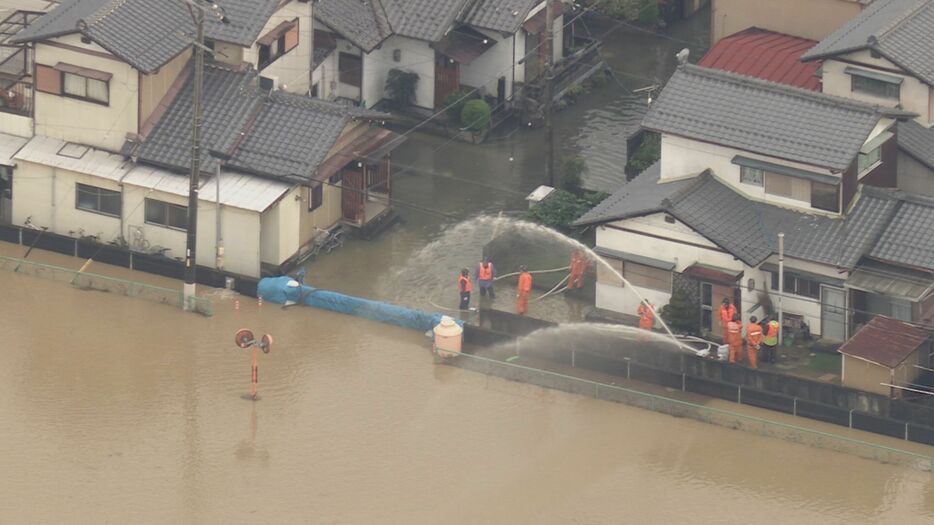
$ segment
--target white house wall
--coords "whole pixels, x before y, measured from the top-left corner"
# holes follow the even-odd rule
[[[124,143],[127,133],[138,133],[138,110],[139,74],[135,69],[115,57],[108,58],[75,50],[56,47],[39,43],[36,47],[36,63],[52,67],[61,62],[113,74],[109,84],[109,104],[105,105],[78,99],[35,91],[35,127],[36,134],[89,145],[112,151],[118,151]],[[95,44],[83,44],[78,35],[67,35],[54,40],[95,53],[108,53]]]
[[[338,85],[338,62],[339,48],[330,53],[326,59],[314,70],[313,75],[312,84],[318,86],[318,97],[325,100],[332,100],[339,96]]]
[[[377,48],[365,56],[364,61],[362,96],[366,107],[372,107],[385,97],[385,83],[391,68],[417,73],[419,77],[416,93],[415,105],[425,108],[434,108],[435,78],[435,51],[424,41],[394,35],[386,40]],[[393,54],[396,49],[401,51],[400,62],[394,61]]]
[[[498,80],[501,76],[506,78],[506,97],[511,99],[514,72],[517,68],[523,66],[514,67],[514,54],[519,54],[515,58],[515,62],[521,59],[521,50],[513,48],[514,36],[504,38],[500,34],[488,31],[479,31],[486,36],[496,41],[495,45],[471,63],[466,65],[461,65],[460,76],[461,84],[479,89],[483,95],[497,96],[497,90]]]
[[[191,59],[191,51],[185,50],[153,74],[149,75],[142,75],[139,96],[139,121],[145,123],[155,109],[162,100],[181,72]]]
[[[84,235],[100,235],[103,242],[108,242],[119,237],[121,230],[121,218],[79,209],[76,206],[76,182],[114,191],[122,191],[119,183],[111,180],[30,162],[18,161],[18,168],[13,180],[13,201],[12,220],[14,224],[24,224],[28,217],[32,224],[41,227],[47,227],[52,233],[77,236],[79,228],[84,230]]]
[[[297,46],[279,58],[259,72],[261,76],[278,78],[279,83],[276,88],[289,92],[301,94],[306,94],[310,91],[311,67],[313,46],[312,2],[300,2],[292,0],[282,7],[272,15],[260,33],[259,37],[266,35],[281,23],[298,19],[299,29],[299,41]],[[259,46],[255,43],[249,48],[244,50],[243,59],[255,67],[257,63]]]
[[[697,262],[728,269],[738,272],[743,270],[743,264],[705,238],[679,222],[671,224],[664,221],[665,214],[660,213],[642,217],[613,222],[608,226],[596,227],[596,246],[664,261],[675,263],[675,271],[680,272]],[[596,290],[596,307],[634,315],[640,300],[628,287],[598,282]],[[641,287],[635,287],[639,293],[660,308],[670,301],[670,293]],[[673,240],[660,239],[656,236],[663,236]]]
[[[135,235],[141,234],[150,245],[150,250],[160,247],[169,249],[166,255],[173,258],[184,257],[188,233],[183,230],[145,222],[145,199],[147,198],[183,206],[189,205],[186,197],[131,185],[124,183],[124,213],[126,228],[125,236],[132,248]],[[260,268],[259,237],[260,222],[258,213],[229,206],[221,206],[221,230],[225,250],[224,267],[227,271],[245,275],[258,276]],[[198,234],[196,250],[196,263],[206,267],[215,267],[217,240],[216,232],[217,208],[216,203],[201,199],[198,208]]]
[[[868,50],[864,50],[841,56],[841,59],[866,65],[857,65],[835,60],[825,60],[822,69],[823,92],[829,94],[863,101],[893,108],[900,103],[903,109],[920,114],[919,122],[927,126],[934,121],[934,112],[930,102],[932,96],[930,87],[906,73],[900,75],[892,71],[903,71],[899,67],[883,58],[873,58]],[[900,100],[895,100],[852,91],[851,80],[851,75],[844,72],[847,67],[872,71],[901,78]]]
[[[29,138],[33,136],[33,122],[31,118],[27,116],[17,115],[12,113],[0,112],[0,132],[21,137]]]
[[[743,273],[742,279],[737,284],[741,290],[742,301],[740,311],[744,324],[752,314],[761,319],[765,312],[760,308],[756,309],[763,295],[768,295],[773,307],[777,306],[778,294],[770,289],[771,278],[770,273],[743,263],[679,221],[673,224],[665,222],[665,214],[659,213],[641,217],[619,221],[596,228],[596,244],[598,248],[605,248],[674,263],[676,272],[682,272],[693,264],[698,263]],[[609,282],[598,282],[596,288],[596,307],[635,315],[640,299],[628,287]],[[814,335],[821,334],[821,307],[819,299],[785,294],[783,300],[784,312],[802,316]],[[841,274],[832,266],[786,257],[785,264],[786,273],[797,271],[821,275],[834,279],[842,280],[846,278],[846,274]],[[643,296],[660,308],[670,301],[670,294],[656,290],[642,287],[633,287]],[[765,261],[777,265],[778,259],[774,255]],[[753,290],[748,289],[749,279],[753,280]]]
[[[766,194],[763,186],[740,183],[740,166],[731,161],[737,155],[772,163],[839,178],[839,175],[832,174],[829,170],[727,147],[707,143],[663,133],[661,143],[661,180],[675,180],[697,175],[709,168],[723,182],[752,199],[789,208],[802,209],[816,214],[837,215],[830,212],[813,209],[808,202]]]

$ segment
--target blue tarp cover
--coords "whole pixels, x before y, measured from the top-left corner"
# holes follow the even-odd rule
[[[438,313],[434,314],[381,302],[350,296],[305,285],[298,287],[289,287],[288,283],[293,279],[287,276],[260,279],[257,289],[258,296],[264,300],[283,305],[288,301],[345,314],[421,331],[430,331],[440,322],[442,314]]]

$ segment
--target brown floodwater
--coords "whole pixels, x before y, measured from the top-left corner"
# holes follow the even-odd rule
[[[66,284],[0,271],[0,333],[4,334],[0,386],[0,523],[238,523],[359,522],[440,523],[517,522],[586,523],[916,523],[934,519],[931,474],[643,410],[507,381],[433,363],[423,334],[309,309],[262,305],[245,298],[236,312],[231,296],[215,295],[215,316],[206,318],[138,299],[72,289]],[[232,333],[243,326],[275,336],[273,353],[260,356],[260,401],[250,402],[241,397],[249,391],[249,355],[233,346]]]

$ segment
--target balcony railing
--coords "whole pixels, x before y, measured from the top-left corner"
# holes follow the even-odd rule
[[[25,116],[31,116],[33,105],[33,92],[31,79],[22,79],[15,81],[0,79],[0,111]]]

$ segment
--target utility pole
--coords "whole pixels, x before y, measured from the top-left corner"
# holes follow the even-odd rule
[[[196,37],[192,43],[194,58],[192,127],[191,168],[190,176],[187,215],[187,233],[185,259],[185,281],[183,291],[183,308],[190,311],[195,309],[196,281],[197,214],[201,164],[201,134],[203,123],[203,90],[205,41],[204,32],[204,13],[208,10],[220,21],[226,24],[230,22],[217,4],[202,5],[201,0],[187,0],[196,30]]]
[[[783,338],[783,302],[782,302],[784,291],[784,233],[780,232],[778,235],[779,257],[778,309],[778,339],[779,345],[782,344]]]
[[[556,187],[557,178],[555,172],[554,145],[553,106],[554,91],[553,50],[553,39],[554,35],[553,28],[554,19],[553,0],[546,0],[546,20],[544,48],[546,55],[546,64],[544,73],[545,85],[545,132],[546,174],[547,184],[552,187]]]

